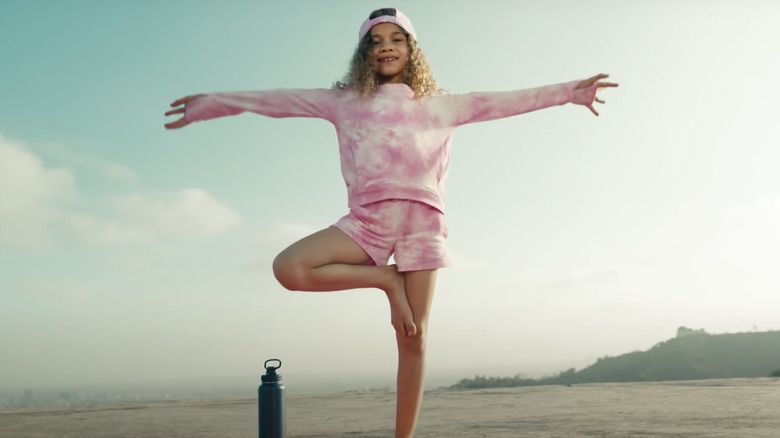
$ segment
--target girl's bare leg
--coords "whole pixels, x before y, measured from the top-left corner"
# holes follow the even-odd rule
[[[433,270],[409,272],[405,273],[406,292],[417,329],[415,336],[402,336],[396,333],[398,349],[397,400],[395,438],[413,438],[423,394],[423,387],[425,367],[425,354],[428,319],[433,298],[437,271]]]
[[[389,301],[391,312],[391,321],[397,333],[403,337],[414,336],[416,330],[411,307],[406,295],[404,276],[398,272],[396,266],[370,266],[364,265],[370,258],[357,243],[336,227],[329,227],[304,238],[285,249],[276,257],[273,263],[274,274],[281,285],[290,290],[307,291],[332,291],[362,288],[377,288],[385,292]]]

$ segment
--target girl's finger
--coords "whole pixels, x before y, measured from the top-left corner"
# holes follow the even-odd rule
[[[191,100],[192,100],[193,96],[186,96],[178,99],[169,105],[173,107],[185,104]]]
[[[166,129],[175,129],[183,127],[188,125],[190,123],[186,120],[187,119],[183,117],[173,122],[169,123],[168,123],[164,125]]]
[[[603,82],[601,82],[596,85],[599,87],[617,87],[620,85],[616,83]]]
[[[597,83],[599,80],[607,78],[610,75],[606,74],[598,74],[586,80],[587,84],[590,86]]]
[[[185,104],[191,101],[201,97],[205,95],[203,94],[196,94],[194,95],[189,95],[181,98],[171,103],[171,106],[177,106]]]
[[[592,105],[588,105],[588,107],[592,113],[596,116],[599,116],[599,114]]]
[[[605,100],[599,98],[595,98],[594,100],[599,103],[604,104],[605,102]]]
[[[182,114],[185,112],[185,108],[181,107],[183,108],[179,108],[167,111],[164,115],[168,116],[176,114]]]

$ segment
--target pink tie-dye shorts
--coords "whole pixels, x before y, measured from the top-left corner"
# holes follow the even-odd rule
[[[351,208],[349,214],[343,217],[334,225],[358,243],[372,260],[369,264],[382,266],[387,264],[391,254],[400,272],[443,268],[452,265],[446,247],[447,229],[444,214],[436,208],[417,201],[392,199]]]

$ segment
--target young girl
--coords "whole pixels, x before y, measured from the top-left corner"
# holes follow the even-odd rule
[[[176,99],[167,115],[182,114],[181,118],[164,126],[172,130],[196,122],[250,111],[268,117],[317,117],[333,123],[338,137],[342,173],[348,190],[348,214],[329,227],[304,238],[282,251],[273,262],[273,271],[280,284],[291,291],[329,291],[375,287],[387,294],[398,347],[396,438],[413,436],[422,398],[427,325],[438,269],[450,265],[446,245],[447,229],[444,216],[443,188],[450,161],[450,141],[454,128],[464,124],[497,119],[566,103],[582,104],[598,116],[593,104],[597,90],[618,85],[600,81],[608,75],[598,75],[588,79],[527,90],[453,95],[441,91],[417,42],[416,34],[409,19],[396,8],[374,10],[359,28],[359,42],[346,77],[329,89],[301,89],[202,94]],[[396,265],[386,264],[392,254]]]

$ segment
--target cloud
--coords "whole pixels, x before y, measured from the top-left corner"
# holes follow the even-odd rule
[[[147,243],[170,237],[183,239],[215,236],[238,225],[242,220],[240,215],[215,199],[205,191],[198,189],[188,189],[177,192],[140,195],[136,194],[120,197],[113,202],[113,218],[106,219],[87,214],[71,214],[68,219],[70,226],[85,240],[94,244],[107,244],[140,242]]]
[[[128,181],[137,179],[138,175],[131,169],[117,163],[111,162],[100,157],[69,149],[60,145],[48,143],[44,144],[31,145],[33,149],[41,152],[51,157],[54,157],[63,163],[69,166],[92,171],[111,179]]]
[[[51,244],[56,232],[74,235],[84,242],[99,244],[147,243],[170,238],[181,239],[199,238],[215,236],[238,225],[242,220],[240,215],[202,189],[187,189],[173,192],[139,193],[122,196],[109,201],[111,207],[109,214],[98,215],[84,209],[77,209],[70,201],[78,197],[74,175],[67,169],[45,167],[41,159],[21,145],[0,137],[0,247],[37,247]],[[136,174],[121,167],[107,166],[108,172],[114,172],[116,177]],[[89,160],[93,163],[108,163],[96,158]]]
[[[18,144],[7,140],[0,136],[0,246],[10,245],[41,246],[47,242],[49,226],[63,217],[64,207],[75,195],[75,181],[73,175],[65,169],[57,169],[45,168],[41,160]]]

